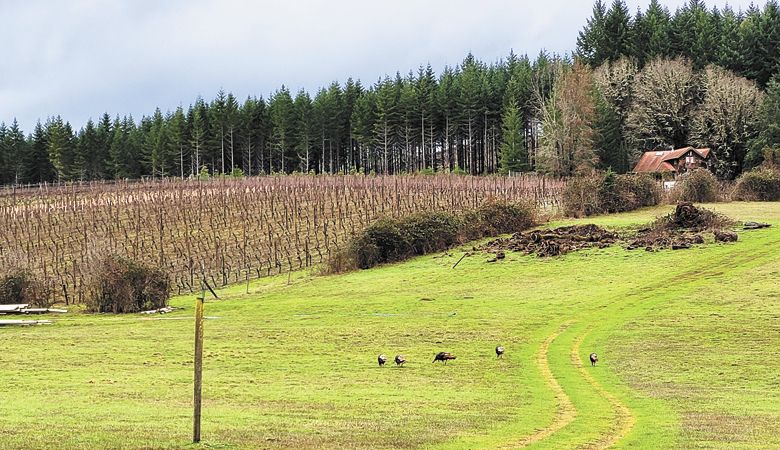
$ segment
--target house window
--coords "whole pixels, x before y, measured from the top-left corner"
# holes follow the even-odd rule
[[[693,156],[687,156],[685,160],[686,164],[686,166],[692,166],[696,164],[696,158]]]

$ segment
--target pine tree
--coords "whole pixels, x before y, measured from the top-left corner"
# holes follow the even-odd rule
[[[366,172],[371,170],[375,171],[379,170],[374,143],[374,135],[375,113],[376,105],[375,94],[373,90],[367,90],[357,100],[354,107],[351,118],[353,139],[357,142],[359,155],[360,167]]]
[[[634,88],[634,81],[637,71],[633,62],[626,57],[613,63],[606,63],[595,71],[594,78],[597,89],[595,106],[596,110],[594,148],[599,158],[601,167],[605,169],[609,168],[618,173],[628,172],[631,160],[635,156],[630,148],[635,147],[627,141],[627,120],[632,107]]]
[[[55,177],[55,170],[49,158],[49,137],[45,128],[38,120],[31,137],[30,150],[23,158],[23,181],[30,183],[41,183],[54,181]]]
[[[754,69],[751,77],[758,82],[760,86],[766,86],[769,81],[774,74],[780,72],[780,8],[776,0],[769,0],[765,5],[760,17],[758,25],[758,46],[752,50],[755,60]]]
[[[93,152],[94,161],[92,163],[95,179],[111,179],[114,175],[110,159],[110,155],[111,141],[113,137],[112,121],[108,113],[104,113],[100,121],[97,126],[96,133],[96,143]]]
[[[433,118],[436,107],[435,103],[436,81],[432,67],[429,63],[425,68],[419,66],[417,77],[414,85],[417,107],[417,119],[419,122],[417,128],[420,134],[420,144],[421,168],[431,168],[436,169],[436,163],[434,160],[434,128],[435,124]]]
[[[435,96],[436,100],[436,106],[439,113],[438,127],[441,131],[441,137],[443,144],[442,160],[441,164],[444,169],[451,170],[462,169],[458,154],[457,148],[453,147],[456,131],[456,119],[457,105],[456,100],[458,93],[458,88],[455,82],[455,78],[456,72],[451,68],[446,66],[440,76]]]
[[[760,47],[762,39],[761,34],[761,11],[752,3],[746,12],[739,29],[739,50],[738,54],[739,58],[740,75],[750,79],[756,79],[761,71],[761,67],[764,63],[763,58],[764,54]]]
[[[577,54],[579,58],[593,67],[599,66],[608,58],[605,52],[606,44],[606,39],[605,22],[607,11],[606,7],[602,0],[596,0],[592,10],[592,16],[587,21],[583,30],[579,32],[577,40]]]
[[[667,8],[660,5],[659,0],[651,0],[645,15],[644,20],[649,31],[649,36],[646,51],[640,68],[644,67],[644,64],[658,58],[671,56],[670,40],[671,38],[671,19],[670,14]]]
[[[294,101],[294,106],[295,122],[294,127],[296,134],[296,153],[298,161],[298,170],[306,174],[310,170],[311,152],[312,144],[315,138],[312,101],[308,93],[301,89],[297,94]]]
[[[270,119],[265,101],[262,97],[258,98],[249,97],[245,102],[242,109],[242,120],[243,134],[242,138],[244,159],[245,167],[244,171],[250,176],[255,173],[264,173],[266,170],[266,152],[270,135]]]
[[[728,5],[720,14],[720,24],[718,34],[719,38],[717,46],[717,51],[714,60],[715,63],[736,73],[743,73],[744,69],[740,52],[740,36],[739,32],[741,19]]]
[[[213,166],[209,165],[209,153],[207,149],[210,141],[210,131],[208,119],[210,113],[207,104],[202,98],[198,97],[195,103],[188,112],[187,120],[190,133],[190,150],[192,166],[192,170],[191,174],[198,176],[204,168],[216,172]]]
[[[653,32],[650,22],[645,16],[639,8],[634,17],[631,36],[632,36],[631,55],[636,60],[639,67],[643,67],[648,60],[652,58],[650,44]]]
[[[86,125],[80,132],[78,136],[77,152],[80,160],[83,164],[81,172],[82,178],[88,180],[97,180],[102,179],[103,175],[101,168],[103,162],[99,157],[99,148],[100,144],[98,131],[91,119],[89,119]]]
[[[232,93],[228,93],[225,101],[224,118],[224,123],[226,134],[226,146],[229,150],[229,156],[230,158],[229,167],[231,173],[237,166],[235,157],[237,136],[237,128],[239,124],[239,108],[237,100]]]
[[[187,125],[187,121],[182,107],[178,106],[174,113],[167,115],[165,126],[168,132],[169,143],[171,152],[170,156],[171,160],[171,165],[170,174],[184,178],[189,169],[189,155],[186,151],[188,147]]]
[[[74,138],[72,128],[68,122],[64,122],[59,115],[49,121],[46,126],[48,138],[48,152],[49,158],[55,170],[56,179],[63,182],[79,179],[79,169],[76,165],[76,149],[74,143]]]
[[[346,159],[345,161],[347,172],[360,167],[356,157],[358,143],[353,138],[352,129],[354,125],[352,122],[352,115],[356,104],[359,98],[363,93],[363,88],[360,81],[355,81],[351,78],[348,78],[343,89],[343,99],[342,110],[339,116],[343,127],[341,135],[343,140],[345,140],[346,152]],[[317,124],[312,124],[313,130]]]
[[[401,170],[412,172],[421,169],[420,159],[415,150],[418,148],[419,140],[418,118],[419,114],[413,76],[411,71],[407,77],[402,79],[399,73],[396,78],[396,88],[399,92],[399,109],[401,121],[400,128],[400,140],[402,144]]]
[[[3,183],[20,183],[24,178],[24,168],[23,159],[29,150],[27,142],[23,133],[20,128],[16,119],[14,119],[10,126],[3,131],[0,131],[0,150],[3,154]],[[0,128],[5,128],[5,124],[0,124]]]
[[[612,170],[619,173],[625,173],[628,169],[627,149],[623,134],[623,125],[620,117],[615,109],[602,94],[597,96],[596,107],[596,117],[594,123],[594,128],[596,132],[594,136],[594,148],[599,160],[599,166],[603,169]]]
[[[399,134],[397,126],[399,113],[399,93],[396,85],[389,77],[385,77],[385,79],[377,83],[375,88],[376,94],[376,118],[374,126],[374,139],[379,151],[378,159],[381,172],[387,174],[397,172],[397,167],[393,153],[396,148],[397,142],[397,137]]]
[[[226,169],[225,153],[227,126],[227,98],[224,90],[220,89],[217,95],[208,107],[208,120],[211,132],[207,139],[208,156],[211,160],[212,171],[224,174]]]
[[[477,140],[480,135],[480,120],[483,114],[484,107],[483,94],[483,68],[470,53],[462,63],[461,70],[456,79],[458,90],[457,104],[459,113],[459,131],[464,139],[464,161],[463,168],[473,174],[478,173],[477,162]]]
[[[604,52],[603,57],[608,61],[615,61],[632,53],[631,16],[624,0],[614,0],[604,19]]]
[[[501,149],[500,170],[503,174],[514,172],[520,172],[528,170],[527,153],[526,145],[524,137],[524,130],[521,113],[518,107],[510,102],[505,109],[502,119],[502,136]]]
[[[293,101],[288,89],[283,85],[270,99],[269,107],[273,129],[271,138],[272,146],[274,153],[271,163],[271,170],[286,173],[290,170],[289,158],[294,154],[294,150],[296,146],[294,133],[295,117],[295,113]]]
[[[745,164],[746,168],[756,167],[763,162],[765,158],[765,154],[770,153],[776,158],[780,155],[780,73],[777,73],[768,83],[765,100],[760,110],[758,129],[759,131],[758,136],[749,143],[749,152],[746,157]],[[780,161],[775,160],[776,165]]]

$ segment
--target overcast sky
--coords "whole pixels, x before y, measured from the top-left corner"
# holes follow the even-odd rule
[[[479,59],[493,62],[513,49],[518,54],[536,55],[541,49],[564,54],[575,49],[576,37],[591,12],[592,1],[538,0],[343,0],[261,1],[239,0],[0,0],[0,122],[10,123],[15,116],[25,131],[29,133],[37,120],[58,114],[78,128],[104,112],[139,117],[161,107],[164,111],[191,104],[199,94],[209,101],[221,87],[243,100],[248,95],[266,96],[284,83],[294,92],[303,87],[313,94],[319,86],[351,76],[370,84],[383,74],[405,73],[429,61],[437,72],[446,64],[457,65],[470,50]],[[746,9],[750,0],[730,0],[733,9]],[[640,4],[644,8],[650,0],[628,0],[632,13]],[[661,0],[673,11],[686,0]],[[722,6],[727,2],[709,0],[706,4]]]

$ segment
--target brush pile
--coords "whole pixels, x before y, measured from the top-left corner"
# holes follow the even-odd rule
[[[605,248],[617,242],[619,237],[614,233],[592,224],[569,226],[552,229],[516,233],[507,238],[493,240],[480,247],[483,251],[496,254],[498,259],[502,259],[505,251],[514,251],[529,255],[534,254],[540,257],[556,256],[587,248]]]
[[[648,227],[640,230],[634,239],[630,240],[626,248],[630,250],[644,248],[648,251],[654,251],[662,249],[670,249],[674,250],[687,249],[697,244],[705,243],[704,233],[711,232],[716,242],[736,242],[738,238],[737,234],[731,231],[725,231],[721,229],[734,225],[733,221],[725,216],[703,208],[698,208],[689,202],[682,202],[677,205],[674,212],[658,219]]]

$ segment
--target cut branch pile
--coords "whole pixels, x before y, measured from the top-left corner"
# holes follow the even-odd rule
[[[705,243],[703,232],[712,232],[715,242],[736,242],[739,236],[733,232],[720,229],[735,224],[731,219],[721,214],[702,208],[698,208],[689,202],[682,202],[677,205],[674,212],[658,219],[648,228],[640,230],[635,238],[628,243],[626,249],[631,250],[643,248],[648,251],[654,251],[662,249],[670,249],[675,250],[688,249],[695,245]]]
[[[731,219],[723,215],[707,209],[695,207],[691,202],[680,202],[676,207],[674,212],[666,216],[661,217],[653,224],[652,228],[659,230],[665,229],[674,231],[685,230],[695,232],[699,232],[709,230],[721,229],[735,224]]]
[[[646,230],[639,233],[637,237],[629,242],[625,249],[630,250],[644,248],[648,251],[655,251],[661,249],[670,249],[675,250],[688,249],[696,244],[704,244],[704,238],[701,234],[677,233],[669,231],[650,230]]]
[[[497,239],[489,242],[481,247],[481,250],[496,254],[499,260],[498,255],[503,255],[504,251],[516,251],[527,255],[534,254],[540,257],[556,256],[565,254],[574,251],[592,247],[605,248],[617,242],[619,235],[592,224],[587,225],[567,226],[554,229],[538,230],[522,233],[516,233],[508,238]]]

